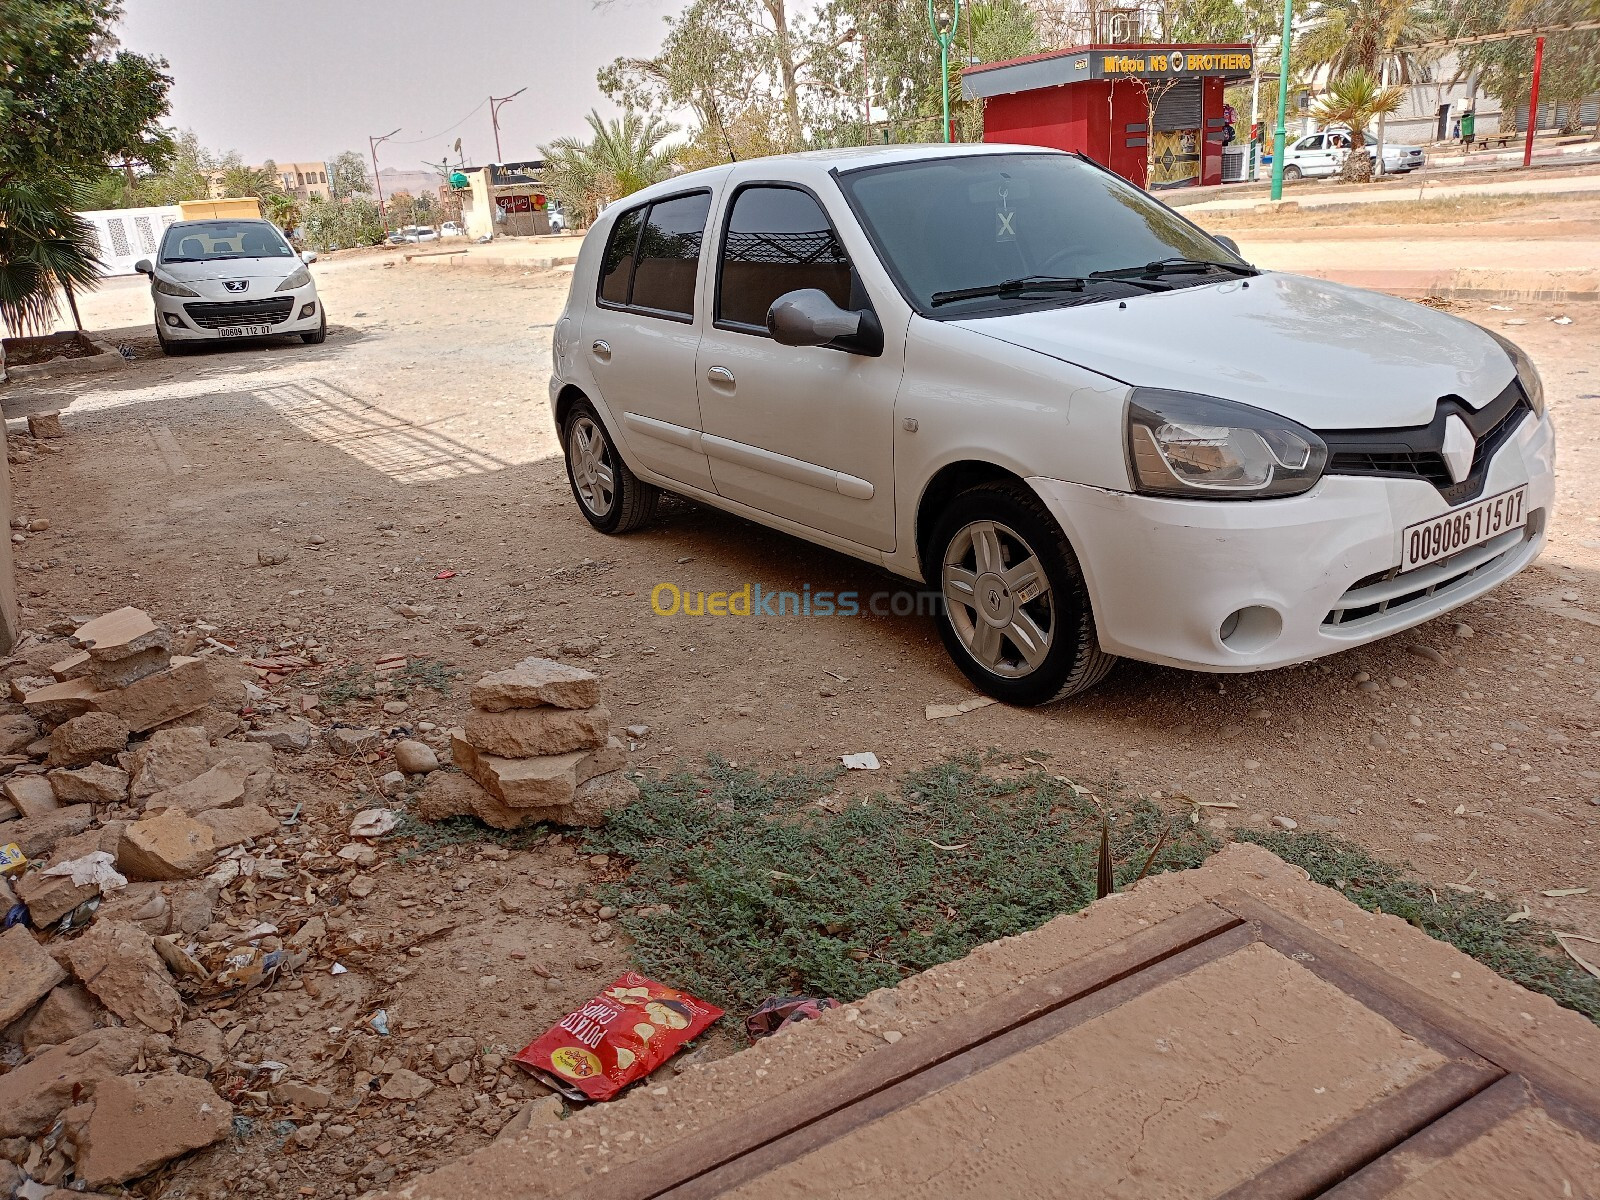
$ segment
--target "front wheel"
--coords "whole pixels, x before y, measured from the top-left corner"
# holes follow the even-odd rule
[[[325,342],[327,334],[327,322],[325,308],[320,313],[319,327],[315,331],[300,333],[302,341],[307,344],[321,344]]]
[[[569,484],[584,516],[595,529],[608,534],[627,533],[645,524],[654,513],[660,493],[656,488],[638,479],[612,444],[595,410],[587,400],[580,400],[569,410],[563,431],[563,439]]]
[[[1022,487],[988,485],[959,494],[939,520],[931,539],[927,561],[936,574],[944,604],[939,626],[948,651],[964,674],[981,690],[1003,702],[1023,706],[1045,704],[1086,691],[1105,678],[1118,659],[1100,649],[1090,600],[1077,559],[1057,524],[1034,495]]]

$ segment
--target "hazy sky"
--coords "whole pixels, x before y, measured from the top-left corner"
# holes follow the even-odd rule
[[[506,161],[535,157],[537,145],[562,135],[586,133],[583,116],[592,107],[614,114],[595,83],[595,71],[619,55],[646,56],[659,48],[664,14],[680,9],[684,0],[615,0],[598,10],[589,0],[229,0],[127,0],[121,38],[130,49],[167,58],[173,78],[171,123],[196,130],[204,146],[238,151],[248,163],[325,160],[345,148],[367,153],[367,138],[401,127],[402,132],[379,148],[380,166],[416,170],[424,160],[438,162],[459,135],[469,162],[483,163],[495,157],[487,97],[529,89],[500,110],[501,140]]]

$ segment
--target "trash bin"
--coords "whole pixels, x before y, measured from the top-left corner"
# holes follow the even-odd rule
[[[1242,182],[1247,176],[1249,144],[1239,144],[1225,147],[1222,153],[1222,183]]]

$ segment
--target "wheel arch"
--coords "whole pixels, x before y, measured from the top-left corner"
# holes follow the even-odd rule
[[[932,584],[937,577],[929,578],[929,541],[942,513],[955,496],[973,487],[994,483],[1013,484],[1028,492],[1032,491],[1025,479],[1014,472],[987,460],[965,459],[946,464],[931,476],[921,493],[916,510],[915,529],[917,562],[924,582]]]

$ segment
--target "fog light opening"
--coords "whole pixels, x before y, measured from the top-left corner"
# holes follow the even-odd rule
[[[1263,606],[1248,606],[1230,613],[1220,625],[1218,632],[1219,639],[1228,649],[1245,654],[1257,653],[1271,645],[1282,633],[1282,617],[1276,610]]]
[[[167,326],[174,328],[181,328],[182,324],[181,320],[176,314],[166,313],[164,319]]]
[[[299,319],[306,319],[316,314],[316,302],[310,302],[303,305],[299,315]]]

